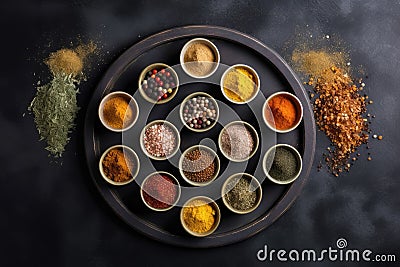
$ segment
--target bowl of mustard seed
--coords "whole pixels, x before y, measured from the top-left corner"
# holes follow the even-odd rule
[[[210,184],[218,176],[220,169],[220,160],[216,152],[210,148],[206,146],[202,145],[196,145],[189,148],[183,152],[179,161],[179,168],[181,175],[186,182],[192,185],[197,186],[204,186]]]

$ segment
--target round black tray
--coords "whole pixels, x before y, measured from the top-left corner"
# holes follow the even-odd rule
[[[314,157],[316,133],[312,110],[306,93],[299,79],[283,59],[275,52],[254,38],[234,30],[213,26],[187,26],[164,31],[146,38],[128,49],[110,66],[94,92],[86,114],[84,134],[87,163],[94,182],[105,200],[120,217],[134,229],[154,239],[171,244],[188,247],[210,247],[221,246],[243,240],[265,229],[281,216],[291,205],[299,194],[307,179]],[[140,199],[140,182],[148,173],[140,172],[136,182],[120,187],[113,186],[104,181],[99,172],[98,163],[102,153],[110,146],[132,140],[131,146],[138,154],[140,159],[152,164],[154,169],[170,171],[177,177],[182,185],[186,186],[177,169],[166,162],[156,162],[146,159],[138,145],[139,141],[133,141],[139,134],[144,124],[155,119],[164,119],[169,110],[178,106],[185,97],[194,91],[206,91],[218,100],[228,103],[223,97],[218,85],[208,84],[199,80],[181,86],[175,98],[166,104],[158,105],[144,113],[146,117],[140,115],[142,126],[139,122],[125,135],[110,132],[101,125],[97,114],[98,106],[102,98],[111,91],[124,91],[134,95],[140,106],[145,108],[146,102],[137,94],[138,78],[141,70],[151,63],[162,62],[171,66],[179,64],[179,53],[185,42],[196,37],[204,37],[214,42],[220,51],[222,64],[231,65],[239,63],[250,65],[257,70],[261,80],[261,93],[264,99],[276,91],[286,91],[294,93],[300,100],[304,109],[303,121],[295,130],[289,133],[276,135],[270,131],[254,112],[261,112],[262,101],[255,102],[252,109],[245,105],[230,105],[240,118],[253,124],[260,135],[261,144],[257,153],[248,163],[246,171],[254,175],[262,181],[263,201],[256,211],[246,215],[233,214],[222,203],[221,199],[217,200],[221,210],[222,218],[219,228],[212,235],[202,238],[196,238],[188,235],[180,224],[179,218],[180,206],[166,212],[155,212],[148,209]],[[275,142],[290,144],[298,149],[303,159],[303,169],[298,179],[293,183],[285,186],[273,184],[259,171],[262,158],[266,150]],[[182,151],[208,137],[215,141],[222,126],[217,126],[205,133],[194,133],[180,125],[182,140],[180,149]],[[191,189],[197,195],[207,195],[207,188]],[[217,83],[223,71],[222,67],[212,77]],[[218,151],[224,169],[230,164]],[[216,180],[221,182],[227,177],[220,177]]]

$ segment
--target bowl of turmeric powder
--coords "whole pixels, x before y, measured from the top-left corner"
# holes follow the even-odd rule
[[[188,200],[183,206],[181,210],[180,217],[181,223],[186,232],[193,236],[198,237],[203,237],[207,236],[211,234],[217,229],[220,222],[220,216],[221,218],[220,210],[217,204],[213,200],[208,197],[204,196],[197,196]]]
[[[117,91],[107,94],[102,100],[99,106],[98,112],[99,118],[102,124],[108,129],[115,132],[120,132],[125,131],[131,128],[136,122],[138,118],[139,113],[139,109],[137,103],[133,97],[127,93],[121,91]]]
[[[116,145],[107,149],[102,155],[99,161],[99,170],[101,175],[105,181],[113,185],[119,186],[128,184],[134,180],[138,174],[140,166],[140,162],[138,157],[134,150],[127,146],[123,145]]]
[[[221,78],[220,84],[222,93],[226,99],[233,103],[238,104],[246,104],[253,100],[256,96],[259,91],[260,87],[260,80],[258,75],[256,71],[251,67],[247,65],[241,64],[237,64],[228,68],[224,73]]]
[[[269,96],[264,104],[263,109],[263,116],[265,124],[272,130],[281,133],[286,133],[291,131],[295,129],[300,123],[302,119],[303,115],[303,108],[301,103],[299,99],[294,95],[288,92],[282,91],[273,94]]]

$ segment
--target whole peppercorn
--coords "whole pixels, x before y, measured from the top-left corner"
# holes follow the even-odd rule
[[[166,99],[172,96],[175,92],[177,90],[176,85],[177,81],[176,77],[164,68],[154,68],[147,73],[144,79],[141,84],[142,88],[147,96],[152,99],[158,101]]]
[[[218,108],[215,100],[207,96],[203,96],[199,95],[201,96],[196,96],[188,100],[183,104],[182,113],[182,117],[187,126],[193,129],[205,129],[210,128],[214,126],[216,122],[218,114]]]

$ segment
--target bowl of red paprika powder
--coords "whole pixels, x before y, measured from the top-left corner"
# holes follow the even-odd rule
[[[291,131],[295,129],[300,123],[302,119],[303,115],[303,108],[301,103],[299,99],[294,95],[288,92],[281,91],[273,94],[269,97],[267,99],[263,107],[263,116],[265,124],[272,130],[281,133],[286,133]]]
[[[171,174],[166,172],[161,171],[152,173],[145,178],[141,185],[141,189],[140,191],[141,197],[145,205],[152,210],[157,211],[166,211],[174,207],[178,201],[180,197],[181,192],[180,185],[177,179]]]

